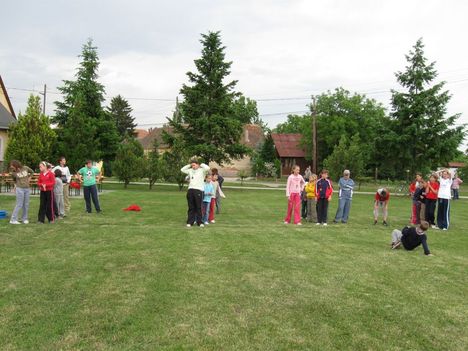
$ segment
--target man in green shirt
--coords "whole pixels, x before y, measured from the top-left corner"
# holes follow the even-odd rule
[[[86,165],[79,170],[77,175],[81,183],[83,183],[83,187],[84,197],[86,205],[86,210],[88,213],[92,213],[91,198],[97,213],[101,212],[100,204],[99,203],[97,187],[96,183],[101,177],[101,173],[96,167],[92,166],[92,161],[87,159]]]

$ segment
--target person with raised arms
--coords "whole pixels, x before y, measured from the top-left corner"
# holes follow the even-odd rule
[[[196,159],[192,159],[189,164],[181,168],[181,172],[188,175],[189,184],[187,194],[186,196],[188,205],[187,227],[191,227],[196,222],[199,227],[204,227],[202,220],[202,206],[205,178],[210,169],[209,166],[203,163],[202,164]]]

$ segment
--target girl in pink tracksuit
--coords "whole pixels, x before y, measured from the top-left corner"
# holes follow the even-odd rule
[[[294,224],[298,225],[302,225],[301,220],[300,212],[301,208],[301,192],[305,186],[305,182],[303,178],[299,173],[301,168],[297,165],[292,168],[292,174],[288,177],[286,189],[286,195],[288,199],[288,206],[287,213],[284,224],[289,224],[291,220],[292,211],[294,210]]]

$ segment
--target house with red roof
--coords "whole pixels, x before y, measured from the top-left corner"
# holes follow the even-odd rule
[[[284,175],[289,175],[293,166],[298,165],[301,169],[302,174],[306,168],[311,165],[312,161],[305,160],[306,154],[305,150],[301,145],[301,141],[302,135],[294,133],[288,133],[282,134],[272,133],[271,135],[276,149],[277,155],[280,159],[282,167],[281,174]]]

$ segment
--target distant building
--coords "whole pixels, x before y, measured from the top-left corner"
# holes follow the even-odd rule
[[[135,136],[138,139],[142,139],[146,137],[147,135],[148,137],[149,132],[148,130],[142,129],[136,129],[134,130]]]
[[[11,124],[17,122],[16,116],[9,97],[1,76],[0,77],[0,170],[2,170],[4,166],[4,161],[5,153],[8,143],[8,131]]]
[[[159,152],[163,153],[169,150],[169,146],[163,141],[163,130],[170,134],[174,131],[171,127],[166,126],[164,127],[152,129],[147,136],[139,140],[143,147],[145,154],[151,151],[155,140],[157,140]],[[243,129],[243,133],[241,139],[241,143],[253,149],[259,149],[265,140],[265,137],[263,131],[260,126],[252,124],[246,124]],[[221,166],[214,162],[209,163],[211,168],[218,168],[220,174],[226,177],[236,177],[239,170],[244,170],[250,173],[251,169],[251,160],[250,156],[246,156],[239,160],[233,160],[232,163]]]
[[[301,173],[304,173],[306,167],[311,165],[311,161],[307,161],[305,158],[306,154],[304,149],[301,145],[302,134],[288,133],[282,134],[272,133],[271,135],[276,149],[277,155],[280,159],[282,168],[281,173],[283,175],[289,175],[293,166],[298,165],[301,169]]]

